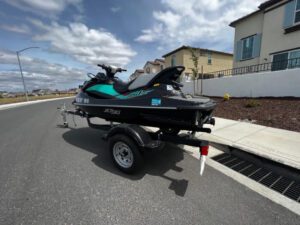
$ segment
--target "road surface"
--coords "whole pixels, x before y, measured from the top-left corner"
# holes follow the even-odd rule
[[[78,127],[65,129],[58,126],[62,123],[59,113],[56,108],[62,101],[55,101],[26,106],[0,111],[0,224],[114,224],[211,224],[299,224],[299,216],[263,197],[219,172],[207,166],[203,178],[198,175],[199,164],[197,160],[173,145],[167,145],[162,152],[145,155],[145,168],[139,173],[133,176],[129,176],[120,172],[115,168],[110,160],[106,143],[102,141],[100,132],[89,128],[84,120],[77,118]],[[70,125],[74,126],[70,117]]]

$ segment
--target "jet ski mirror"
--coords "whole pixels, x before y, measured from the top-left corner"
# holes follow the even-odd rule
[[[96,76],[97,75],[95,75],[91,73],[87,73],[87,76],[92,79],[93,78]]]

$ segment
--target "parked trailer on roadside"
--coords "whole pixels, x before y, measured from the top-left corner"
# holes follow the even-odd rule
[[[119,169],[125,173],[131,174],[137,172],[143,165],[143,153],[147,151],[159,150],[163,148],[165,142],[170,142],[170,143],[186,145],[195,147],[199,147],[200,159],[200,175],[202,175],[204,170],[206,158],[208,154],[209,142],[195,137],[195,132],[184,134],[179,134],[175,132],[163,130],[159,130],[155,132],[147,130],[141,126],[133,124],[127,124],[123,123],[119,124],[95,124],[91,122],[91,118],[93,118],[79,110],[67,110],[65,104],[59,108],[63,119],[64,127],[68,128],[67,115],[69,114],[83,117],[87,119],[88,126],[105,132],[102,138],[108,142],[109,149],[112,160],[118,169]]]

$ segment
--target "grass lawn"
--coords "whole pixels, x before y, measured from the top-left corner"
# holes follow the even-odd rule
[[[28,96],[30,102],[31,101],[45,99],[57,98],[64,97],[75,96],[72,94],[66,94],[54,95],[55,94],[51,95],[35,96]],[[0,105],[5,104],[21,102],[27,101],[26,100],[25,96],[21,96],[23,97],[4,98],[0,98]]]

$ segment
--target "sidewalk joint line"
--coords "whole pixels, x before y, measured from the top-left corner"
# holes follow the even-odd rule
[[[232,143],[236,143],[240,141],[240,140],[250,136],[256,133],[266,129],[268,127],[264,127],[251,133],[246,135],[247,136],[242,137]]]

